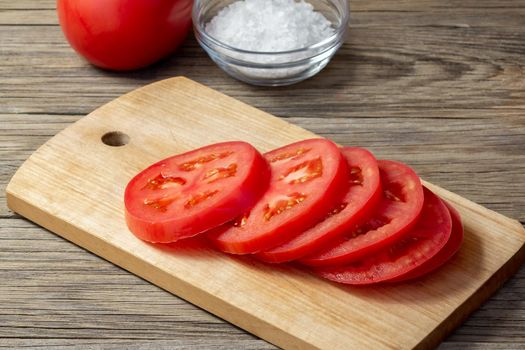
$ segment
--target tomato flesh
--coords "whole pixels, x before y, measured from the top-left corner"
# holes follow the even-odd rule
[[[337,146],[331,141],[324,139],[310,139],[291,144],[267,153],[265,157],[271,166],[271,178],[269,187],[255,206],[234,221],[214,230],[208,234],[209,239],[221,250],[235,254],[245,254],[263,251],[281,244],[291,238],[296,232],[300,232],[311,226],[330,211],[334,202],[340,198],[342,188],[346,192],[347,182],[347,165]]]
[[[318,249],[344,232],[355,229],[360,220],[369,215],[381,197],[381,191],[379,171],[376,159],[370,152],[364,149],[355,147],[347,147],[340,149],[348,165],[347,180],[349,184],[348,189],[344,197],[333,206],[331,211],[320,222],[281,245],[270,250],[256,254],[262,261],[277,263],[285,262],[297,259]]]
[[[229,221],[240,215],[257,201],[266,188],[270,177],[269,166],[261,154],[246,142],[225,142],[208,146],[162,160],[152,165],[137,175],[128,183],[125,192],[126,221],[130,230],[141,239],[152,242],[173,242],[179,239],[193,236]]]
[[[443,248],[433,257],[416,268],[394,279],[390,280],[391,282],[395,282],[408,280],[418,278],[435,270],[444,264],[458,252],[463,242],[464,231],[463,226],[459,212],[448,203],[443,201],[450,213],[452,222],[452,231],[450,237]]]
[[[382,197],[370,219],[367,220],[357,228],[344,234],[328,247],[305,257],[299,261],[305,265],[320,266],[340,265],[358,259],[391,243],[411,228],[415,224],[423,205],[424,196],[420,179],[411,168],[401,163],[388,160],[379,160],[378,163],[382,185]]]
[[[414,228],[398,240],[380,251],[369,255],[359,260],[343,266],[326,267],[316,268],[314,272],[322,277],[339,283],[350,284],[369,284],[391,280],[399,277],[417,268],[436,255],[445,245],[451,235],[452,223],[451,215],[444,203],[428,189],[424,188],[425,202],[420,216]]]
[[[75,50],[93,64],[106,69],[121,70],[135,69],[149,65],[171,53],[183,42],[191,26],[191,18],[192,0],[91,0],[87,1],[71,0],[57,0],[58,17],[63,31],[68,41]]]

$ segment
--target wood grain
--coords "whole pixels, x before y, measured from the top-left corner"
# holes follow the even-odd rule
[[[180,76],[150,84],[104,105],[64,130],[37,150],[16,173],[7,186],[7,203],[13,211],[102,257],[272,343],[287,349],[361,349],[426,348],[437,344],[506,280],[525,261],[525,231],[520,223],[493,212],[433,185],[427,184],[432,190],[455,205],[462,217],[465,229],[465,241],[461,251],[451,262],[434,274],[414,283],[364,288],[349,288],[327,282],[292,266],[269,266],[248,257],[231,257],[209,248],[203,240],[189,240],[167,245],[153,245],[140,241],[128,231],[124,220],[122,199],[125,186],[136,173],[150,164],[175,153],[180,153],[209,144],[234,139],[247,141],[264,152],[298,140],[314,137],[314,134]],[[122,147],[104,145],[103,135],[114,131],[126,134],[130,142]]]
[[[525,224],[525,9],[521,0],[445,1],[432,0],[374,1],[351,1],[352,19],[349,38],[328,67],[311,80],[291,87],[275,89],[251,87],[230,79],[209,60],[191,37],[173,57],[141,71],[116,74],[95,69],[76,56],[64,40],[56,21],[53,0],[0,0],[0,193],[18,167],[35,149],[66,126],[103,104],[126,92],[150,82],[176,75],[184,75],[343,144],[365,145],[385,158],[394,158],[411,164],[426,179]],[[204,348],[214,345],[224,348],[271,348],[254,338],[190,305],[181,311],[178,299],[47,232],[24,221],[7,209],[3,198],[0,202],[0,239],[10,242],[0,247],[0,347],[75,345],[112,347],[159,347],[168,346]],[[525,272],[523,267],[510,281],[443,344],[443,348],[491,348],[522,349],[525,345]],[[60,251],[67,264],[54,266],[54,254]],[[148,321],[158,325],[158,330],[143,327]],[[213,335],[213,341],[202,340],[204,333]],[[89,284],[92,278],[98,284],[96,292]],[[123,286],[114,290],[113,279]],[[177,309],[179,313],[175,315],[168,309]]]

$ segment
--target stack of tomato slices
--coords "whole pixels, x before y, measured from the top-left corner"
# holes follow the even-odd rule
[[[131,231],[142,240],[157,243],[166,243],[201,234],[222,251],[233,254],[252,254],[257,259],[271,263],[297,262],[323,278],[346,284],[368,284],[380,282],[396,282],[416,278],[434,270],[451,258],[460,248],[463,238],[462,222],[457,211],[424,186],[414,171],[404,163],[388,160],[378,160],[366,149],[355,147],[339,147],[329,140],[320,138],[300,141],[274,150],[262,155],[250,144],[238,141],[214,144],[168,158],[152,165],[134,177],[125,190],[126,221]]]

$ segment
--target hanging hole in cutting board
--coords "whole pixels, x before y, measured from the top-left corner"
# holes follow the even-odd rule
[[[111,131],[113,132],[108,132],[104,134],[101,138],[101,141],[108,146],[117,147],[123,146],[129,143],[130,139],[130,137],[126,134],[122,132],[118,131]]]

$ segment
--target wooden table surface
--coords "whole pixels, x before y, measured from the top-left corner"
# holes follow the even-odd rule
[[[253,87],[233,80],[213,64],[191,36],[174,56],[138,72],[116,73],[96,69],[77,56],[63,38],[51,0],[0,1],[0,348],[82,346],[89,347],[269,349],[274,347],[64,240],[9,211],[5,203],[5,186],[21,163],[50,137],[99,106],[131,90],[157,80],[183,75],[345,145],[359,145],[370,148],[378,157],[395,159],[411,164],[423,178],[525,224],[525,1],[472,0],[444,1],[440,0],[352,1],[352,20],[348,39],[331,63],[316,77],[294,86],[278,88]],[[477,348],[482,349],[525,349],[525,266],[441,345],[443,349]]]

